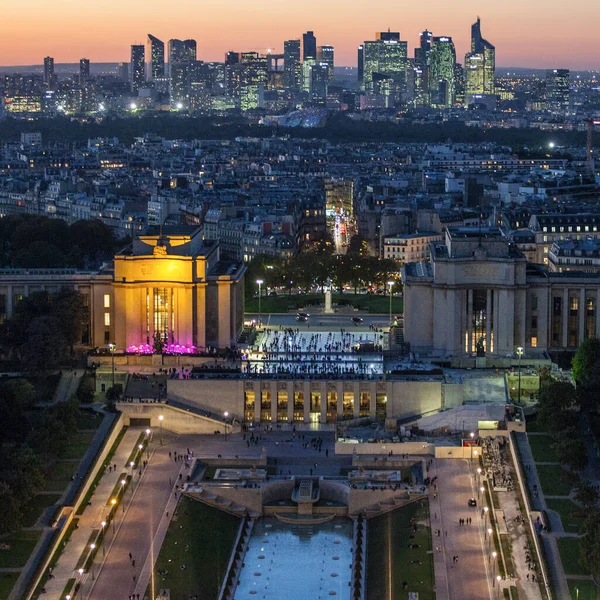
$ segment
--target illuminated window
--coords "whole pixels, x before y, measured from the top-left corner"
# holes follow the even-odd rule
[[[110,314],[109,312],[105,312],[104,315],[104,324],[106,327],[110,327]]]
[[[110,308],[110,295],[108,294],[104,294],[104,308]]]
[[[536,348],[537,346],[537,338],[536,336],[532,336],[531,339],[531,346],[532,348]]]

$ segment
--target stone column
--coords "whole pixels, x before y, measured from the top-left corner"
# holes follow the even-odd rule
[[[473,348],[472,337],[472,328],[473,306],[473,290],[468,288],[467,293],[467,320],[468,342],[468,346],[467,353],[471,354]]]
[[[580,344],[584,341],[585,337],[585,326],[586,304],[586,291],[584,287],[580,291],[580,296],[578,310],[578,327],[579,331],[578,338]]]
[[[355,419],[359,418],[360,414],[360,384],[357,382],[353,382],[353,389],[354,401],[353,405],[354,411],[354,417]]]
[[[278,390],[276,381],[270,381],[271,401],[271,419],[272,423],[277,423],[278,407]]]
[[[494,351],[494,354],[499,355],[501,354],[501,344],[499,328],[500,329],[499,323],[500,321],[500,290],[496,288],[493,292],[494,301],[493,322]]]
[[[486,354],[491,354],[491,338],[492,320],[493,316],[491,304],[492,304],[492,290],[488,289],[486,293]]]
[[[206,345],[206,284],[201,283],[197,284],[194,292],[196,296],[196,311],[194,317],[196,325],[196,334],[194,342],[197,347],[204,348]]]
[[[309,381],[305,381],[303,385],[304,397],[304,423],[310,423],[310,414],[311,392],[311,385]]]
[[[289,382],[286,384],[287,404],[287,411],[288,423],[292,423],[294,419],[294,399],[293,382]]]
[[[259,423],[260,421],[260,416],[262,396],[261,393],[262,392],[261,387],[261,381],[257,381],[253,383],[254,396],[255,400],[254,409],[254,413],[253,418],[254,422]]]
[[[374,420],[376,417],[376,408],[377,386],[377,382],[373,382],[369,384],[370,392],[370,417]]]
[[[515,346],[521,346],[526,349],[526,337],[527,315],[526,310],[527,302],[526,291],[522,289],[514,291],[515,298],[514,307],[517,339],[515,341]]]
[[[563,296],[562,319],[562,347],[567,349],[568,345],[568,325],[569,303],[569,291],[566,287],[563,291]]]
[[[327,423],[327,382],[320,382],[319,388],[321,396],[320,401],[320,423]]]
[[[335,387],[336,387],[337,401],[337,420],[342,420],[343,414],[343,399],[344,387],[343,382],[337,381]]]

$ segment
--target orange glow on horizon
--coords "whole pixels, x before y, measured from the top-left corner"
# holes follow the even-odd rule
[[[287,0],[230,0],[224,3],[216,0],[181,0],[172,4],[150,0],[106,1],[100,4],[60,0],[51,3],[46,0],[23,0],[3,6],[2,31],[0,38],[0,62],[3,66],[41,64],[45,55],[53,56],[56,63],[73,63],[86,56],[93,62],[128,62],[131,43],[145,43],[148,32],[154,34],[166,43],[170,38],[195,38],[198,43],[198,59],[222,61],[226,50],[266,52],[266,47],[282,53],[284,39],[298,39],[305,30],[314,30],[318,44],[332,44],[335,48],[337,66],[356,66],[356,47],[365,40],[374,39],[375,32],[389,28],[400,31],[402,40],[408,40],[410,57],[421,30],[428,29],[435,35],[453,36],[457,51],[457,60],[462,63],[469,46],[470,27],[480,13],[483,34],[497,49],[497,66],[560,67],[575,69],[599,69],[600,42],[595,27],[600,17],[600,4],[591,0],[575,0],[569,3],[513,0],[486,4],[483,11],[473,0],[461,0],[450,4],[445,0],[431,0],[425,7],[421,4],[402,5],[394,0],[380,0],[371,8],[357,0],[340,0],[291,2]]]

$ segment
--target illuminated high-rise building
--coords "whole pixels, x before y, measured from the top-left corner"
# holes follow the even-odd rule
[[[431,106],[438,108],[448,108],[453,106],[455,101],[455,75],[456,53],[452,38],[447,36],[439,36],[432,39],[431,49],[428,55],[428,75],[429,99]]]
[[[149,79],[153,81],[157,79],[164,78],[165,54],[164,53],[164,42],[152,35],[148,33],[148,57],[150,60],[150,64]]]
[[[415,52],[414,89],[414,99],[415,105],[420,107],[427,106],[429,102],[428,75],[428,58],[431,46],[433,36],[430,31],[426,30],[419,34],[419,46],[415,48]]]
[[[551,69],[546,71],[545,81],[546,91],[546,101],[548,110],[560,114],[564,114],[568,111],[570,104],[570,71],[567,69]]]
[[[395,83],[395,94],[398,95],[405,91],[407,62],[407,42],[400,40],[400,33],[388,31],[376,33],[376,41],[365,41],[362,47],[362,66],[363,92],[374,93],[373,79],[376,72],[385,78],[391,78]]]
[[[131,90],[134,94],[138,93],[140,88],[144,87],[145,83],[145,49],[144,45],[131,45],[131,56],[129,73],[131,85]]]
[[[90,61],[86,58],[81,58],[80,61],[80,67],[79,74],[80,84],[82,84],[89,80],[90,74]]]
[[[184,40],[172,39],[168,41],[169,58],[169,65],[189,61],[195,61],[197,58],[197,45],[196,40],[190,39]]]
[[[54,74],[54,57],[44,57],[44,83],[50,84]]]
[[[317,56],[317,47],[316,38],[314,35],[313,31],[308,31],[302,35],[302,60],[304,61],[310,59],[316,60]]]
[[[469,105],[473,100],[473,96],[490,96],[495,94],[495,48],[492,44],[482,37],[479,16],[471,29],[471,51],[465,55],[465,102]]]
[[[357,67],[358,89],[360,90],[364,90],[364,47],[362,44],[358,46],[357,53]]]
[[[323,45],[317,47],[317,63],[324,63],[328,65],[329,73],[329,81],[333,80],[334,72],[334,47],[329,45]]]
[[[294,40],[288,40],[284,41],[284,82],[285,88],[295,91],[299,90],[301,86],[301,80],[302,76],[301,71],[301,43],[299,39]]]

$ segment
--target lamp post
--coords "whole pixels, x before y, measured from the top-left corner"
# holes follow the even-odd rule
[[[483,510],[484,510],[484,527],[486,530],[487,532],[487,517],[489,509],[486,505]]]
[[[258,286],[258,291],[259,311],[258,326],[261,327],[262,325],[262,321],[261,300],[261,287],[263,283],[263,279],[257,279],[256,282]]]
[[[150,429],[146,429],[146,445],[147,455],[147,459],[149,459],[149,446],[151,438],[151,431]]]
[[[497,552],[495,551],[493,552],[492,552],[489,558],[489,562],[491,562],[492,558],[495,560],[497,556]],[[495,563],[494,564],[494,570],[493,572],[495,577]]]
[[[95,579],[94,563],[93,552],[96,546],[92,543],[91,545],[90,543],[90,555],[92,558],[91,563],[92,577],[92,581],[96,580]]]
[[[482,496],[485,492],[485,489],[482,485],[477,492],[480,492]],[[479,493],[478,496],[479,498]]]
[[[491,550],[491,544],[492,534],[493,532],[491,528],[488,528],[487,532],[488,536],[488,556]]]
[[[102,542],[103,558],[105,555],[105,544],[104,535],[106,523],[107,522],[103,521],[101,522],[102,532]]]
[[[497,584],[498,582],[497,591],[497,598],[501,597],[500,596],[500,583],[502,578],[499,574],[496,578]]]
[[[519,403],[521,400],[521,360],[524,353],[524,348],[520,346],[520,347],[517,348],[518,362],[518,401]]]
[[[392,295],[393,289],[394,281],[388,281],[387,284],[389,287],[389,323],[390,329],[391,331],[392,323],[392,301],[393,293]]]
[[[478,467],[477,470],[477,485],[480,486],[481,478],[481,474],[482,470],[481,467]]]
[[[143,444],[139,444],[138,446],[139,452],[139,458],[141,459],[143,456]]]
[[[114,389],[115,383],[115,356],[116,344],[112,343],[109,344],[109,348],[112,358],[112,386]]]
[[[115,516],[116,511],[115,511],[112,516],[112,520],[113,536],[114,538],[115,530],[115,524],[116,514]],[[111,498],[111,504],[114,510],[117,500],[113,498],[112,500]]]
[[[228,411],[225,411],[224,413],[225,425],[224,423],[225,433],[225,440],[226,442],[228,438],[227,423],[227,419],[229,415]]]
[[[83,597],[83,576],[84,570],[83,568],[79,568],[77,572],[78,572],[79,576],[79,587],[81,588],[81,592],[80,596]],[[76,596],[76,592],[75,591],[74,597]]]
[[[164,419],[163,415],[159,415],[158,418],[160,425],[160,445],[164,444],[163,443],[163,419]]]

